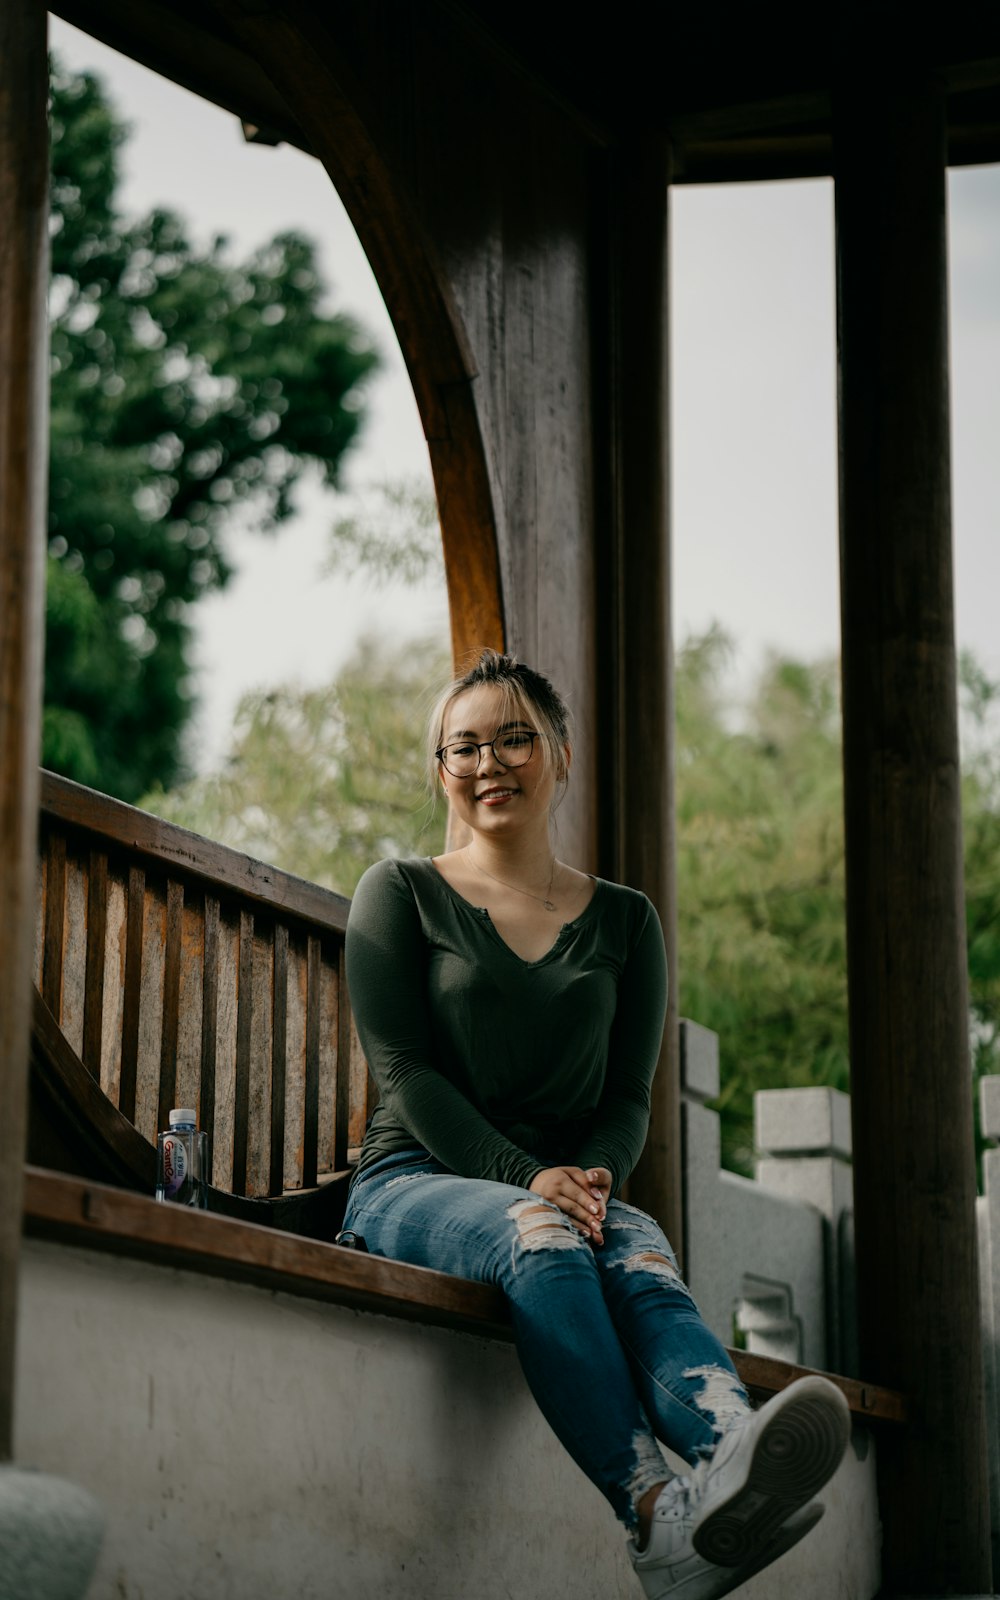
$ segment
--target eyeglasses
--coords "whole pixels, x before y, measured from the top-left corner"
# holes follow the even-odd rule
[[[517,768],[527,763],[531,758],[535,739],[540,735],[535,731],[518,729],[499,733],[490,741],[479,742],[461,741],[442,746],[435,751],[436,757],[450,774],[457,777],[473,776],[479,768],[482,750],[491,749],[497,762],[505,768]]]

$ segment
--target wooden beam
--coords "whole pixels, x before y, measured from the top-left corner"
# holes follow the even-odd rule
[[[37,836],[38,766],[41,709],[47,438],[47,363],[48,173],[46,13],[39,0],[7,0],[0,10],[0,1462],[12,1458],[13,1377],[23,1160],[25,1141]]]
[[[950,511],[944,96],[938,83],[902,72],[898,62],[891,73],[844,84],[835,102],[840,430],[844,752],[848,952],[860,1363],[875,1382],[904,1390],[910,1397],[911,1425],[878,1453],[885,1595],[988,1592],[991,1571],[974,1203],[975,1188],[969,1055]]]
[[[611,463],[606,514],[611,526],[605,588],[610,597],[609,613],[595,631],[605,646],[599,677],[609,687],[602,717],[615,753],[606,801],[614,816],[603,837],[611,858],[603,871],[650,895],[663,923],[670,969],[670,996],[662,1055],[654,1084],[651,1123],[645,1151],[629,1185],[629,1199],[658,1218],[680,1256],[684,1249],[680,1145],[680,1080],[676,969],[676,903],[669,483],[668,224],[669,147],[660,135],[637,137],[612,154],[605,167],[608,201],[605,223],[610,253],[607,290],[609,359],[602,377],[611,398],[600,422]]]

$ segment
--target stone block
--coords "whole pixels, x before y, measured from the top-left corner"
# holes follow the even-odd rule
[[[981,1079],[979,1085],[981,1120],[981,1130],[984,1137],[995,1140],[1000,1140],[1000,1075],[992,1075]]]
[[[850,1097],[842,1092],[823,1087],[814,1088],[763,1090],[755,1093],[755,1144],[759,1152],[770,1155],[821,1154],[850,1158],[851,1152]]]
[[[720,1090],[719,1047],[718,1035],[711,1030],[686,1019],[681,1019],[679,1026],[680,1032],[681,1072],[682,1091],[694,1099],[703,1102],[716,1098]]]

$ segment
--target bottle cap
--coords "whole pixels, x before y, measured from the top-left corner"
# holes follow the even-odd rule
[[[196,1111],[192,1108],[180,1108],[169,1111],[169,1126],[172,1127],[183,1124],[189,1124],[194,1125],[196,1122]]]

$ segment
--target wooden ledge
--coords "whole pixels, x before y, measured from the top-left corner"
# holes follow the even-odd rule
[[[446,1274],[291,1235],[267,1227],[166,1204],[112,1187],[30,1166],[26,1170],[25,1231],[28,1235],[95,1249],[359,1309],[509,1340],[512,1332],[503,1296],[496,1289]],[[905,1397],[894,1391],[829,1373],[844,1394],[855,1418],[866,1423],[903,1423],[906,1419]],[[730,1351],[742,1380],[755,1397],[766,1398],[812,1369],[740,1351]]]

